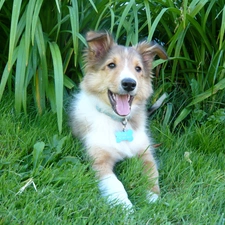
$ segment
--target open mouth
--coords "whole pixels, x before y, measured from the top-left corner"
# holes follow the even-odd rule
[[[128,94],[124,95],[121,95],[113,93],[109,90],[108,91],[108,96],[113,109],[115,113],[116,113],[120,116],[126,116],[130,113],[131,109],[132,102],[134,98],[134,96]]]

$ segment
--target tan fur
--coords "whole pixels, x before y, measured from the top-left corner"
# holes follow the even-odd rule
[[[149,177],[149,187],[154,193],[159,193],[157,166],[152,154],[152,148],[150,140],[145,132],[146,120],[146,102],[153,92],[151,81],[151,74],[152,62],[156,54],[164,59],[167,58],[165,51],[159,45],[143,42],[131,47],[126,47],[116,44],[110,34],[106,33],[99,33],[90,31],[86,37],[88,47],[84,55],[85,61],[85,75],[80,85],[81,93],[72,104],[70,116],[71,120],[71,125],[74,135],[82,138],[87,149],[88,154],[93,161],[93,169],[97,172],[97,176],[99,180],[109,174],[113,174],[113,168],[116,162],[132,155],[139,155],[145,166],[145,171]],[[121,87],[121,76],[127,76],[121,72],[127,71],[132,78],[137,81],[137,85],[135,89],[131,94],[135,92],[130,114],[124,117],[117,116],[112,108],[108,95],[108,90],[115,94],[126,95],[126,92]],[[122,122],[125,117],[129,120],[126,128],[132,129],[136,136],[133,142],[124,141],[118,144],[115,142],[114,132],[118,130],[122,130]],[[85,103],[89,95],[93,99],[86,104]],[[112,63],[117,66],[113,69],[108,66]],[[137,67],[142,69],[137,71]],[[82,107],[87,107],[84,111]],[[151,182],[155,183],[152,187]],[[141,143],[138,142],[141,137]],[[88,111],[93,110],[93,113]]]

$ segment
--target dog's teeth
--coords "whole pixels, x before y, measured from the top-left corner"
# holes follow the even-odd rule
[[[115,94],[112,94],[113,99],[116,100],[116,98]]]

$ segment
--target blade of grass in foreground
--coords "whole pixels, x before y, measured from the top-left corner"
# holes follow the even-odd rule
[[[63,104],[63,71],[62,60],[59,48],[57,44],[49,42],[50,49],[52,57],[54,70],[55,91],[56,104],[57,118],[59,133],[61,133],[62,129],[62,122]]]

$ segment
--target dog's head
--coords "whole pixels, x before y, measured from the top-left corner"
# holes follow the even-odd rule
[[[141,42],[135,46],[129,47],[122,46],[115,43],[111,35],[107,33],[99,33],[91,31],[87,33],[86,39],[88,44],[88,47],[85,54],[85,76],[81,86],[81,88],[93,95],[97,96],[104,104],[115,112],[118,116],[123,117],[128,116],[131,112],[132,107],[144,105],[147,99],[152,93],[153,91],[151,83],[151,76],[152,62],[156,54],[163,59],[167,59],[167,55],[161,46],[157,44],[153,44],[146,42]]]

